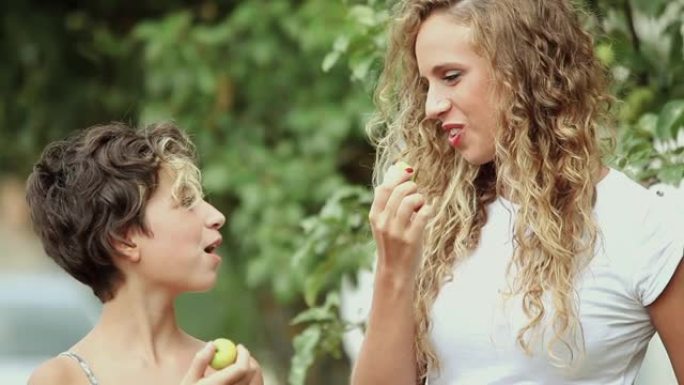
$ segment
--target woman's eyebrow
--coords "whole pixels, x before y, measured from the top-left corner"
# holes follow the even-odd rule
[[[440,76],[442,72],[443,72],[448,69],[452,69],[457,68],[461,69],[464,68],[464,65],[460,63],[455,61],[450,61],[452,62],[447,62],[438,64],[432,67],[429,73],[436,76]],[[426,75],[420,74],[419,72],[419,77],[421,80],[426,79]]]
[[[454,69],[455,67],[462,68],[464,67],[461,63],[457,62],[447,62],[445,63],[439,64],[434,66],[431,71],[434,74],[438,74],[448,69]]]

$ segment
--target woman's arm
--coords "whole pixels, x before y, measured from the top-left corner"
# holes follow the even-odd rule
[[[393,276],[378,272],[374,286],[373,299],[364,340],[352,374],[352,385],[390,384],[403,385],[416,385],[416,365],[414,347],[415,336],[414,327],[413,300],[413,284],[396,282]]]
[[[373,296],[368,325],[363,343],[352,374],[352,385],[376,385],[381,384],[404,385],[416,385],[416,359],[414,349],[415,334],[414,325],[414,285],[417,267],[422,247],[423,233],[431,212],[422,195],[417,192],[417,186],[409,180],[413,171],[409,168],[400,169],[396,166],[391,166],[384,183],[375,190],[375,196],[369,217],[378,254]]]
[[[684,287],[684,259],[679,265],[673,276],[665,289],[653,303],[647,307],[650,316],[667,352],[679,384],[684,385],[684,320]]]

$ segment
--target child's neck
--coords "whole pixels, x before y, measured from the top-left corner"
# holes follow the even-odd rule
[[[177,351],[190,337],[179,328],[176,320],[174,302],[175,297],[165,293],[156,292],[147,288],[143,290],[132,285],[123,284],[117,291],[115,298],[105,303],[98,323],[90,334],[100,342],[106,342],[109,353],[121,352],[129,357],[133,356],[144,365],[155,366],[162,365],[165,361],[176,359],[168,356],[168,352]]]

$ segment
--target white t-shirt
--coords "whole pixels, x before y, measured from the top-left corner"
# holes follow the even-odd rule
[[[432,308],[432,327],[430,336],[441,365],[439,370],[432,368],[429,372],[429,385],[495,385],[572,384],[631,385],[636,377],[648,344],[655,331],[645,307],[653,302],[665,288],[684,254],[684,215],[677,203],[657,196],[614,169],[597,186],[598,197],[594,211],[601,234],[594,258],[578,280],[579,314],[584,339],[585,353],[579,355],[571,367],[559,367],[552,362],[541,343],[535,345],[535,354],[528,356],[516,343],[517,331],[528,322],[522,311],[520,296],[503,301],[501,292],[507,290],[506,269],[513,253],[512,231],[517,206],[500,197],[488,207],[488,223],[483,227],[480,246],[453,270],[453,279],[444,284]],[[563,349],[553,352],[563,357],[568,357]],[[547,312],[553,308],[546,304]]]

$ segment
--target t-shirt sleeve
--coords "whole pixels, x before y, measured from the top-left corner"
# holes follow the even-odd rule
[[[637,261],[633,277],[634,291],[640,303],[644,306],[652,304],[665,289],[684,256],[684,210],[679,203],[667,198],[656,198],[647,213],[643,223],[643,237],[637,248]]]

